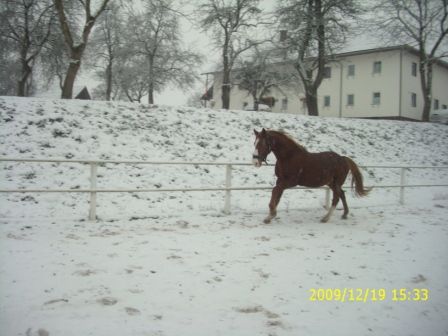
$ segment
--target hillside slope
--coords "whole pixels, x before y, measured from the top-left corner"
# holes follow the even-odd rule
[[[237,111],[220,111],[190,108],[160,107],[126,103],[65,100],[48,100],[2,97],[0,101],[0,117],[2,121],[0,140],[2,146],[1,155],[6,156],[67,158],[179,160],[232,161],[250,161],[253,139],[252,129],[262,127],[285,130],[311,151],[332,150],[352,157],[363,164],[426,164],[433,165],[448,164],[448,129],[442,125],[408,122],[320,118],[283,114]]]

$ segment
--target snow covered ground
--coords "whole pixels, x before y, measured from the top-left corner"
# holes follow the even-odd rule
[[[349,219],[345,221],[335,214],[330,223],[320,224],[324,194],[322,190],[296,190],[286,192],[279,207],[279,217],[270,225],[262,225],[270,195],[268,191],[232,191],[232,215],[223,215],[224,192],[98,194],[98,222],[87,222],[88,194],[0,194],[0,335],[447,335],[448,285],[448,201],[447,186],[406,190],[404,207],[398,204],[398,189],[374,189],[367,198],[357,199],[348,192]],[[386,121],[336,119],[236,111],[228,112],[119,103],[26,99],[0,97],[0,157],[237,162],[250,162],[253,145],[253,128],[284,129],[311,151],[332,150],[351,157],[360,165],[448,165],[448,128],[442,125]],[[224,186],[225,174],[223,166],[162,166],[107,164],[98,168],[98,188],[171,188]],[[27,188],[89,188],[89,166],[80,164],[0,162],[0,189]],[[384,289],[387,294],[384,300],[360,302],[311,301],[311,289]],[[232,173],[234,186],[271,186],[275,181],[272,167],[236,166]],[[406,172],[408,184],[448,184],[448,171],[413,169]],[[366,185],[399,184],[400,170],[363,169]],[[393,289],[420,294],[429,289],[429,300],[393,301]]]

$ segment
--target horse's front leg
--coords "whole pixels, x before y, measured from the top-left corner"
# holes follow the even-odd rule
[[[281,185],[276,185],[273,189],[272,191],[271,200],[269,204],[269,215],[264,219],[264,223],[266,224],[270,223],[272,219],[276,217],[277,213],[277,208],[285,187]]]

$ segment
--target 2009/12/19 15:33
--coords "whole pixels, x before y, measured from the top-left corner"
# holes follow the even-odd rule
[[[312,288],[310,291],[309,301],[328,301],[351,302],[373,302],[389,300],[394,302],[415,301],[429,301],[429,289],[423,288],[416,288],[412,289],[404,288],[392,289],[388,290],[384,288]]]

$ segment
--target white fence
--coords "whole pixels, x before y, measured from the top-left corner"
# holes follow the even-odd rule
[[[164,192],[188,192],[225,191],[225,197],[224,212],[229,214],[231,206],[231,191],[254,190],[271,190],[274,186],[252,187],[232,187],[232,166],[250,166],[250,163],[225,162],[187,162],[165,161],[135,161],[129,160],[125,161],[109,160],[81,160],[59,159],[30,159],[8,158],[0,158],[0,162],[26,162],[35,163],[39,162],[56,163],[71,163],[88,164],[90,167],[90,189],[0,189],[0,193],[90,193],[90,197],[89,220],[96,220],[96,203],[97,193],[119,193]],[[225,187],[193,188],[171,188],[165,189],[161,188],[151,189],[97,189],[97,166],[106,164],[122,164],[145,165],[190,165],[225,166]],[[406,184],[406,171],[410,169],[447,169],[448,166],[427,166],[375,165],[361,166],[363,168],[400,169],[400,184],[394,185],[372,185],[369,187],[380,188],[400,188],[400,203],[404,205],[404,189],[418,187],[446,187],[448,184]],[[330,202],[330,190],[326,187],[322,187],[325,191],[325,203],[328,208]],[[296,187],[291,189],[308,189],[310,188]]]

